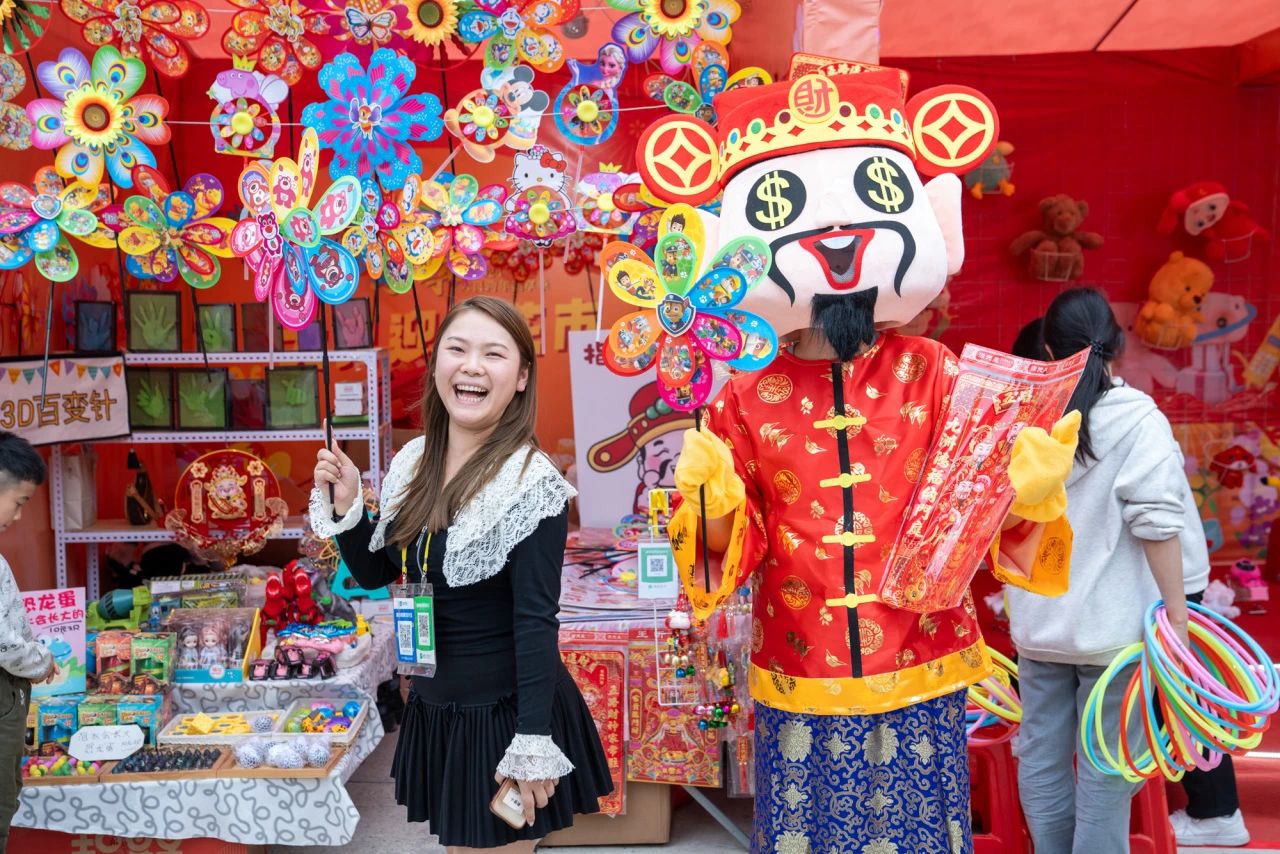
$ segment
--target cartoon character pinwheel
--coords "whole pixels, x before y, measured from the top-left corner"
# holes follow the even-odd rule
[[[433,257],[419,272],[418,279],[428,278],[445,263],[453,274],[467,280],[481,279],[487,271],[487,260],[481,251],[490,240],[488,229],[502,218],[507,189],[495,183],[481,188],[474,176],[464,174],[454,176],[442,175],[423,184],[420,193],[420,202],[426,213],[425,224],[432,230],[435,247]]]
[[[220,72],[207,93],[217,103],[210,117],[210,126],[216,152],[248,157],[272,158],[281,133],[281,123],[278,108],[289,95],[289,85],[281,77],[236,68]]]
[[[608,140],[616,129],[619,112],[619,101],[617,90],[623,79],[627,66],[623,50],[620,45],[610,42],[599,48],[597,63],[592,64],[580,63],[572,59],[567,62],[572,74],[570,81],[557,96],[554,107],[555,122],[560,132],[570,140],[585,145],[595,145]]]
[[[328,32],[328,26],[322,13],[297,0],[229,0],[239,9],[232,18],[230,27],[222,36],[222,47],[236,62],[237,68],[253,69],[255,65],[264,72],[280,76],[291,86],[298,83],[304,69],[311,70],[319,68],[323,57],[313,38]]]
[[[745,295],[765,278],[771,262],[770,247],[757,237],[743,237],[733,240],[709,260],[704,254],[706,236],[695,209],[682,203],[666,209],[657,244],[657,266],[637,247],[626,242],[610,242],[600,255],[600,268],[613,293],[621,300],[642,310],[623,315],[611,328],[605,347],[605,365],[622,376],[634,376],[656,367],[660,396],[675,409],[690,411],[704,404],[710,394],[712,382],[711,360],[720,361],[743,370],[756,370],[770,363],[777,350],[777,336],[761,317],[735,308]]]
[[[440,100],[430,93],[409,95],[408,91],[417,73],[412,60],[385,47],[374,52],[366,70],[357,57],[348,53],[340,55],[321,69],[318,80],[329,100],[307,105],[302,114],[303,125],[316,129],[321,146],[335,152],[329,168],[331,177],[354,176],[361,179],[375,176],[384,189],[399,189],[410,174],[421,171],[422,164],[411,143],[434,140],[443,132]]]
[[[99,233],[98,219],[90,209],[97,197],[96,189],[76,184],[66,188],[52,167],[44,167],[36,173],[33,187],[12,181],[0,185],[0,270],[18,269],[34,258],[38,273],[51,281],[64,282],[73,278],[79,270],[79,260],[66,235],[85,240]]]
[[[56,62],[41,62],[37,72],[40,81],[53,97],[33,100],[27,106],[28,115],[35,127],[32,143],[40,149],[59,149],[54,163],[59,174],[94,189],[102,182],[104,168],[117,187],[132,187],[132,168],[137,165],[155,166],[155,158],[148,146],[168,142],[171,133],[163,120],[168,110],[167,100],[157,95],[137,93],[146,76],[146,67],[140,58],[122,57],[117,47],[103,46],[96,53],[91,64],[82,52],[72,48],[63,49]]]
[[[567,23],[580,13],[580,0],[474,0],[476,8],[463,14],[459,20],[458,35],[468,43],[486,42],[484,65],[490,68],[504,68],[521,62],[547,73],[558,71],[565,63],[565,51],[559,39],[550,28]]]
[[[239,179],[239,195],[248,213],[232,231],[231,248],[234,255],[242,257],[254,274],[254,289],[257,300],[270,302],[277,318],[285,328],[300,329],[309,325],[320,301],[337,305],[349,299],[358,285],[359,265],[348,250],[326,236],[340,232],[351,223],[360,208],[360,182],[351,175],[337,179],[311,208],[310,201],[316,186],[319,160],[318,140],[313,128],[307,128],[302,135],[298,159],[280,158],[270,164],[258,161],[246,167]]]
[[[373,178],[361,180],[361,204],[355,223],[343,233],[342,244],[358,259],[363,259],[368,276],[376,282],[385,283],[394,293],[404,293],[412,288],[416,265],[428,263],[434,251],[434,239],[430,230],[423,225],[415,228],[412,219],[402,219],[402,213],[411,214],[418,203],[421,181],[419,176],[413,174],[402,188],[386,196]]]
[[[80,24],[84,40],[94,46],[116,45],[124,56],[142,58],[160,74],[170,77],[181,77],[189,70],[190,56],[187,42],[204,36],[209,27],[209,15],[197,0],[61,0],[61,8],[68,18]]]
[[[729,54],[725,45],[712,41],[703,41],[693,51],[689,67],[692,84],[661,73],[651,75],[644,80],[645,91],[653,100],[664,103],[675,112],[693,115],[711,124],[715,123],[716,115],[712,100],[724,91],[746,86],[762,86],[772,83],[772,77],[766,70],[752,66],[729,75]]]
[[[615,23],[612,32],[613,39],[623,46],[629,63],[645,63],[656,53],[663,71],[671,75],[678,75],[690,61],[694,50],[701,41],[709,40],[727,44],[731,41],[731,26],[742,13],[736,0],[606,0],[613,8],[630,13]]]
[[[180,191],[173,192],[162,174],[150,167],[140,166],[134,169],[134,186],[142,193],[123,200],[123,216],[129,224],[119,235],[119,247],[127,256],[128,271],[138,277],[170,282],[180,275],[192,288],[203,289],[211,287],[220,280],[221,269],[218,257],[231,257],[230,236],[237,222],[233,219],[215,216],[224,201],[224,191],[220,182],[211,174],[201,173],[191,176]]]
[[[13,150],[23,150],[30,147],[33,126],[23,107],[11,102],[15,98],[24,90],[27,84],[27,76],[21,64],[11,56],[0,53],[0,147]]]
[[[535,144],[543,115],[550,102],[547,93],[534,89],[534,70],[524,64],[507,68],[485,69],[481,74],[482,87],[463,96],[457,107],[446,112],[444,122],[450,133],[459,139],[468,155],[479,162],[490,162],[495,158],[497,148],[504,146],[517,150],[527,150]]]
[[[621,173],[616,165],[603,164],[599,171],[582,176],[575,188],[581,225],[584,229],[613,233],[626,232],[634,218],[634,214],[619,209],[614,199],[614,194],[620,187],[638,180],[638,175]]]

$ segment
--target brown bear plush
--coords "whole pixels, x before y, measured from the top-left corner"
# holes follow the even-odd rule
[[[1088,203],[1082,200],[1077,201],[1064,193],[1042,199],[1039,206],[1044,229],[1026,232],[1011,243],[1010,250],[1017,257],[1029,251],[1029,270],[1035,278],[1048,281],[1065,281],[1082,278],[1084,266],[1083,249],[1096,249],[1103,245],[1103,237],[1098,233],[1077,231],[1088,212]]]

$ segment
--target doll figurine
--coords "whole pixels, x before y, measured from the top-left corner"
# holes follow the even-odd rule
[[[211,623],[203,626],[200,631],[199,666],[204,669],[225,665],[227,653],[222,637],[222,632],[218,625]]]
[[[179,644],[178,657],[176,665],[177,669],[188,670],[198,669],[200,665],[199,638],[195,628],[187,626],[181,629],[178,640]]]

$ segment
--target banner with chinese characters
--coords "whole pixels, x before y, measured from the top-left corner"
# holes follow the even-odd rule
[[[32,686],[32,697],[80,693],[86,691],[86,627],[85,588],[78,587],[27,592],[21,594],[28,621],[36,638],[50,650],[60,672],[52,683],[39,683]]]
[[[36,445],[104,439],[127,435],[129,431],[126,389],[122,357],[54,357],[47,364],[42,360],[0,362],[0,430],[14,432]]]

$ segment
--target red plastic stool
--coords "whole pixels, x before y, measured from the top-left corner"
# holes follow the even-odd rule
[[[1130,846],[1131,854],[1176,854],[1177,849],[1175,837],[1168,817],[1168,804],[1163,777],[1147,781],[1134,797],[1131,806],[1131,827]]]
[[[1018,796],[1016,765],[1008,741],[996,745],[969,746],[969,759],[971,790],[971,805],[974,827],[973,837],[975,854],[1025,854],[1029,849],[1029,839]]]

